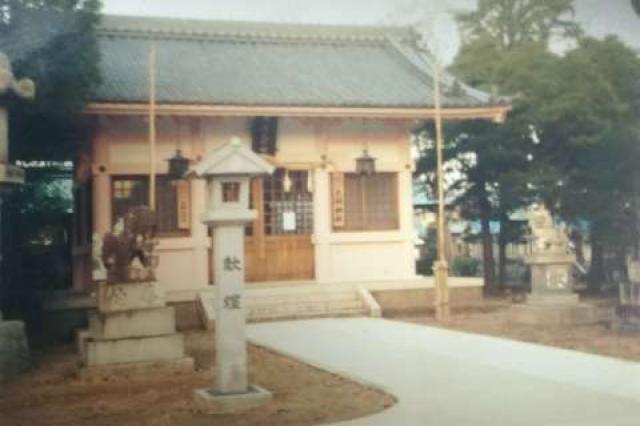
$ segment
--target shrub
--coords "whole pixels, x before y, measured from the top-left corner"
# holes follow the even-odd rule
[[[459,256],[454,259],[451,268],[451,273],[453,276],[474,277],[480,275],[480,270],[481,260],[472,257],[464,256]]]

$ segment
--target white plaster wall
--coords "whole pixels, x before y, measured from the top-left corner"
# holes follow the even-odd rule
[[[274,161],[279,165],[294,169],[306,169],[312,173],[314,194],[314,236],[316,281],[321,283],[395,279],[406,279],[414,277],[412,188],[411,177],[412,164],[408,134],[411,123],[385,121],[340,119],[317,119],[288,118],[279,120],[278,151]],[[330,223],[329,172],[354,172],[356,157],[360,156],[365,145],[376,161],[378,171],[398,172],[399,229],[391,231],[365,232],[333,232]],[[106,232],[110,225],[110,176],[121,174],[141,174],[149,172],[147,125],[141,116],[101,119],[94,145],[94,222],[97,232]],[[159,257],[158,280],[166,290],[185,291],[208,287],[208,248],[210,243],[205,226],[200,223],[200,217],[204,210],[205,196],[204,181],[191,181],[192,217],[192,234],[182,238],[161,239],[158,249]],[[185,155],[196,160],[235,136],[250,145],[249,119],[242,117],[174,118],[162,117],[158,119],[156,173],[166,173],[168,160],[178,146]]]

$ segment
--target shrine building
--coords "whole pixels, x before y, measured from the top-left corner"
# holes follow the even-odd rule
[[[149,203],[151,159],[155,157],[155,194],[159,237],[157,279],[173,301],[197,300],[198,294],[214,286],[211,259],[211,236],[201,220],[206,200],[204,180],[172,180],[168,175],[168,160],[179,151],[194,166],[215,148],[236,138],[276,167],[273,175],[251,181],[251,207],[259,212],[256,220],[245,231],[245,277],[251,288],[272,285],[363,285],[379,283],[398,288],[425,279],[416,275],[413,225],[411,131],[420,121],[434,119],[433,61],[415,47],[415,33],[408,28],[272,24],[206,21],[140,17],[104,16],[99,32],[102,82],[85,111],[92,130],[76,162],[73,279],[75,289],[86,289],[92,286],[92,236],[107,233],[129,208]],[[443,120],[480,119],[502,121],[510,107],[444,74],[442,89]],[[155,155],[151,153],[149,133],[150,46],[155,45]]]

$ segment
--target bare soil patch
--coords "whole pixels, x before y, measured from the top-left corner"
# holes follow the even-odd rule
[[[640,361],[640,335],[622,334],[604,324],[584,326],[558,326],[554,327],[544,326],[531,326],[514,323],[509,320],[507,311],[512,302],[505,299],[489,299],[477,307],[453,312],[450,320],[445,323],[435,321],[432,314],[401,316],[394,319],[403,321],[474,333],[507,338],[515,340],[533,343],[636,361]]]
[[[78,358],[72,346],[56,347],[36,355],[34,369],[11,383],[0,385],[0,426],[74,425],[109,426],[172,425],[189,426],[208,425],[259,425],[263,426],[308,425],[344,420],[374,414],[396,403],[393,397],[380,391],[279,355],[260,347],[250,346],[250,381],[271,390],[275,398],[266,405],[238,415],[208,415],[198,410],[192,399],[192,390],[213,385],[214,336],[210,333],[194,332],[186,334],[187,350],[196,361],[197,369],[192,373],[173,374],[159,370],[153,373],[126,378],[119,375],[97,383],[78,377]]]

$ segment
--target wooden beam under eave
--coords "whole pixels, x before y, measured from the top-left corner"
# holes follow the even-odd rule
[[[248,116],[313,117],[345,117],[368,118],[403,119],[431,119],[435,117],[435,108],[378,108],[356,107],[317,107],[295,106],[247,106],[213,105],[161,104],[156,104],[156,115],[163,116]],[[499,123],[504,122],[507,114],[511,109],[511,105],[500,105],[500,106],[465,108],[443,108],[442,113],[443,120],[451,120],[486,119]],[[89,103],[84,111],[85,114],[94,115],[147,115],[149,106],[141,103]]]

